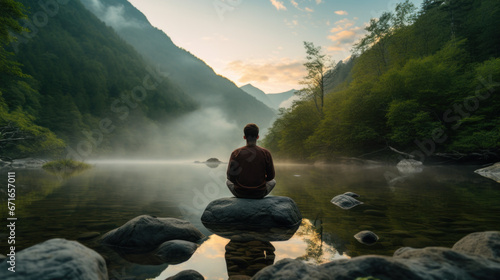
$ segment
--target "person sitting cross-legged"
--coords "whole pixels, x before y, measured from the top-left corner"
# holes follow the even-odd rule
[[[229,161],[227,172],[227,180],[226,184],[233,195],[239,198],[255,198],[253,199],[263,198],[271,192],[276,184],[275,177],[275,173],[273,161],[271,154],[267,149],[257,146],[257,139],[259,139],[259,127],[255,124],[247,124],[244,129],[244,138],[247,142],[246,146],[238,148],[232,152]]]

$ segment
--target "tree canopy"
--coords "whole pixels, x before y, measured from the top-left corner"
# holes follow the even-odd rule
[[[408,1],[398,4],[394,12],[383,13],[378,19],[372,19],[366,28],[367,34],[353,48],[354,54],[349,74],[325,94],[324,117],[318,120],[310,117],[311,104],[306,100],[299,102],[291,109],[283,112],[266,136],[265,144],[279,156],[294,159],[330,159],[336,156],[363,156],[390,147],[415,155],[423,161],[438,153],[455,154],[459,157],[468,154],[475,154],[486,159],[498,159],[500,152],[499,99],[496,93],[500,84],[499,31],[500,21],[500,2],[492,0],[479,1],[465,0],[442,1],[428,0],[423,3],[419,11]]]

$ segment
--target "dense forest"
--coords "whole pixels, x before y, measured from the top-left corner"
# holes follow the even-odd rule
[[[341,62],[324,73],[324,77],[309,82],[302,99],[289,110],[282,110],[264,141],[265,146],[272,150],[277,157],[304,160],[329,160],[337,157],[386,158],[390,155],[409,157],[422,161],[434,159],[439,156],[453,159],[490,161],[499,159],[500,135],[500,100],[498,96],[500,77],[500,2],[495,0],[425,0],[419,10],[408,1],[398,4],[394,12],[385,12],[377,19],[372,19],[366,28],[367,34],[353,48],[353,54],[349,61]],[[324,55],[318,47],[306,42],[308,61],[305,65],[309,70],[323,66]]]
[[[235,140],[241,140],[241,127],[248,122],[256,122],[267,128],[276,113],[240,89],[232,82],[218,75],[200,59],[175,45],[166,34],[150,25],[145,16],[126,1],[49,1],[19,0],[0,1],[1,48],[0,107],[0,158],[6,159],[33,156],[43,156],[83,158],[97,154],[103,155],[138,156],[169,156],[171,151],[184,156],[203,141],[210,145],[207,130],[211,131],[217,142],[225,148],[235,146]],[[117,5],[124,9],[122,26],[113,26],[99,13],[108,8],[113,9]],[[185,141],[188,136],[190,145]]]
[[[2,150],[1,156],[5,158],[42,155],[64,156],[64,146],[69,145],[84,155],[100,150],[124,148],[132,148],[140,144],[140,135],[160,123],[195,109],[197,105],[182,89],[166,77],[162,76],[164,70],[147,64],[141,56],[112,30],[94,16],[78,1],[70,1],[66,4],[53,4],[41,5],[36,1],[1,1],[1,47],[0,110],[0,143]]]

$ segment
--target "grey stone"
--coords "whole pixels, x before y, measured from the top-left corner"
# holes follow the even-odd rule
[[[347,210],[364,203],[348,195],[343,194],[339,195],[338,195],[333,198],[332,198],[331,202],[336,205],[343,209]]]
[[[63,239],[52,239],[25,249],[16,254],[15,267],[15,273],[7,270],[10,266],[5,259],[0,265],[0,279],[5,280],[56,280],[54,279],[76,280],[89,279],[104,280],[108,279],[106,264],[102,256],[96,252],[75,241],[70,241]]]
[[[192,242],[181,240],[173,240],[162,243],[158,248],[155,253],[156,256],[165,263],[172,264],[179,264],[189,260],[196,250],[197,250],[198,246],[197,244]]]
[[[183,240],[197,242],[205,236],[189,222],[183,220],[172,218],[159,218],[148,215],[141,215],[129,221],[120,227],[107,233],[102,237],[101,242],[106,245],[120,248],[120,252],[129,253],[140,253],[153,251],[160,245],[165,242],[171,240]]]
[[[356,193],[352,192],[346,192],[342,195],[345,195],[355,198],[361,197]]]
[[[411,159],[404,159],[399,162],[396,166],[399,172],[403,174],[408,174],[419,173],[423,171],[423,163],[419,161]]]
[[[479,279],[500,279],[500,262],[496,259],[488,258],[492,251],[499,252],[495,250],[474,252],[475,255],[465,253],[474,246],[491,246],[494,250],[498,244],[496,240],[498,232],[494,233],[487,233],[469,236],[456,243],[457,249],[434,247],[429,247],[421,249],[403,248],[396,251],[393,257],[369,255],[334,261],[318,266],[307,264],[299,260],[285,259],[272,266],[265,268],[256,274],[252,279],[256,280],[273,279],[277,280],[286,279],[327,279],[344,280],[370,276],[380,279],[405,279],[409,280],[446,279],[468,280]],[[475,238],[479,238],[480,242],[469,242]]]
[[[491,166],[484,168],[476,170],[474,172],[480,175],[496,181],[500,183],[500,162],[498,162]]]
[[[495,259],[500,260],[500,232],[496,231],[490,231],[486,232],[479,232],[470,234],[466,236],[457,242],[452,248],[454,250],[461,253]]]
[[[275,227],[277,228],[270,227],[256,228],[256,226],[250,226],[240,225],[236,226],[228,225],[222,225],[204,224],[211,232],[228,239],[241,242],[254,240],[263,241],[284,241],[288,240],[293,236],[300,226],[298,223],[295,227],[290,228],[288,227]]]
[[[217,199],[211,202],[206,208],[201,218],[204,225],[208,227],[216,225],[233,226],[245,226],[259,228],[292,228],[300,225],[302,218],[301,214],[296,204],[291,198],[276,196],[269,196],[262,199],[243,199],[234,197]]]
[[[379,239],[379,238],[375,233],[365,230],[367,231],[363,231],[359,232],[355,235],[354,236],[358,242],[359,242],[366,245],[372,245],[376,243]]]
[[[205,278],[198,272],[194,270],[184,270],[186,271],[182,271],[175,275],[166,279],[167,280],[204,280]]]

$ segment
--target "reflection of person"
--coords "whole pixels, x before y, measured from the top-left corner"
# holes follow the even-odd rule
[[[233,195],[239,198],[263,198],[271,192],[277,182],[274,180],[275,174],[273,162],[271,154],[268,150],[256,145],[259,134],[259,127],[255,124],[247,124],[244,129],[244,139],[246,139],[247,145],[234,150],[231,154],[229,161],[227,172],[227,185]]]
[[[273,264],[275,259],[275,247],[270,242],[253,240],[255,241],[240,242],[231,240],[225,247],[226,251],[225,256],[229,279],[230,280],[238,280],[249,279],[262,269]]]

